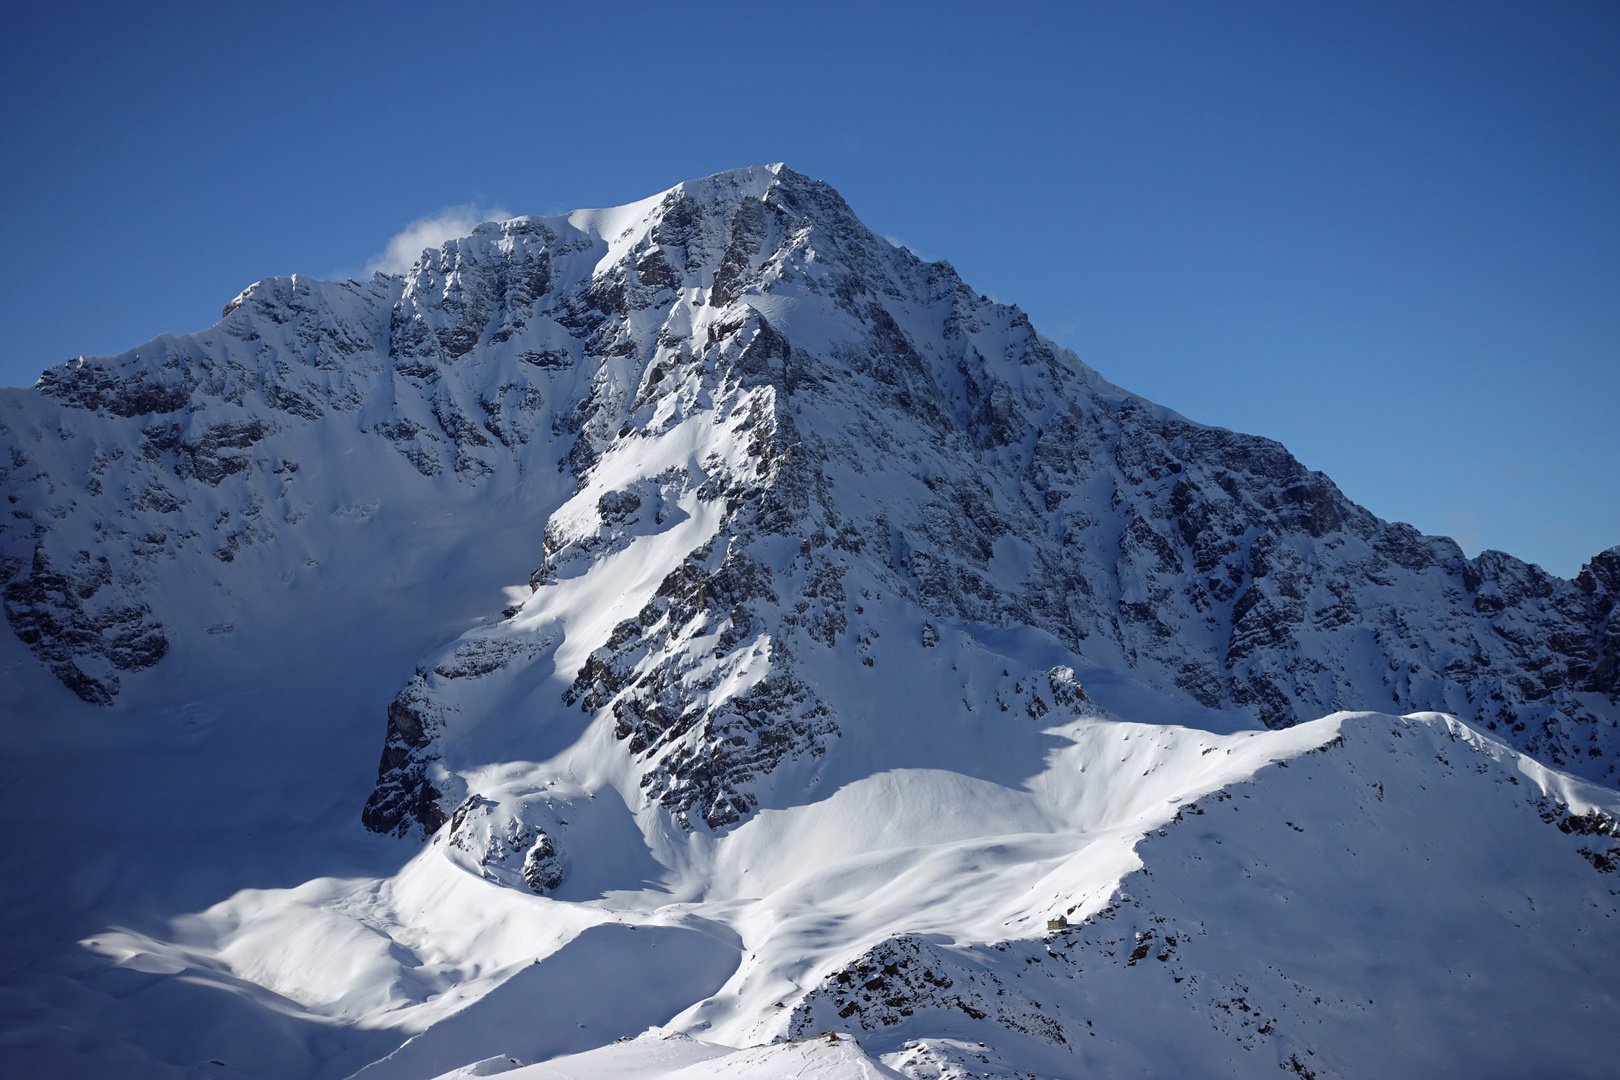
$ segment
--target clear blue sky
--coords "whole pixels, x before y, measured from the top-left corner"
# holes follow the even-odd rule
[[[7,274],[0,300],[0,383],[29,384],[41,368],[80,353],[121,351],[161,332],[202,329],[241,287],[268,274],[355,274],[411,220],[466,202],[531,214],[628,201],[724,168],[779,160],[835,184],[870,226],[956,268],[978,289],[1027,309],[1037,325],[1117,382],[1199,420],[1275,437],[1377,514],[1457,537],[1469,552],[1500,547],[1567,576],[1620,534],[1620,3],[906,4],[865,3],[604,5],[383,3],[8,5],[0,16],[0,231]]]

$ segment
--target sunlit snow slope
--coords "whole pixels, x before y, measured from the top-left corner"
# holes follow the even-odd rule
[[[0,574],[11,635],[0,646],[5,825],[0,1064],[38,1076],[530,1077],[1135,1075],[1610,1076],[1620,1041],[1615,763],[1620,749],[1620,547],[1596,556],[1574,582],[1376,519],[1270,441],[1199,425],[1114,387],[1007,307],[870,233],[828,186],[778,166],[725,172],[626,207],[488,224],[371,283],[270,279],[244,290],[213,329],[49,369],[34,389],[0,391]]]

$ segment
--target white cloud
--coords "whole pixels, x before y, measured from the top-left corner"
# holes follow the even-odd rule
[[[383,252],[372,257],[366,265],[367,274],[378,271],[389,274],[403,274],[415,263],[425,249],[438,247],[447,241],[468,235],[481,222],[505,220],[512,215],[500,208],[482,208],[470,203],[446,208],[412,222],[390,239]]]
[[[1479,523],[1476,511],[1472,509],[1444,511],[1441,516],[1452,528],[1448,535],[1457,542],[1466,554],[1471,551],[1478,554]]]
[[[918,251],[916,247],[908,243],[895,235],[884,235],[883,238],[893,246],[899,248],[903,248],[909,251],[919,259],[925,262],[934,262],[935,260],[929,258]]]

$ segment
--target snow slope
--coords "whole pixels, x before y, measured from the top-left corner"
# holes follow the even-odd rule
[[[1609,787],[1620,742],[1620,547],[1567,583],[1497,552],[1467,561],[1450,542],[1376,519],[1268,441],[1199,425],[1119,389],[954,275],[872,235],[828,186],[774,165],[723,173],[621,208],[491,223],[372,283],[271,279],[243,291],[213,329],[51,369],[33,390],[0,392],[3,596],[14,635],[0,644],[5,823],[0,1061],[25,1075],[424,1077],[520,1071],[534,1076],[1001,1075],[1605,1075],[1616,1052],[1616,795]]]

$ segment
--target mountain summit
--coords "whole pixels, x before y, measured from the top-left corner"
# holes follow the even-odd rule
[[[565,649],[579,697],[613,709],[636,754],[704,728],[686,750],[726,773],[714,706],[770,675],[819,700],[796,674],[817,645],[838,665],[865,648],[848,609],[846,580],[921,623],[1036,627],[1085,661],[1210,708],[1237,710],[1276,728],[1340,708],[1439,708],[1486,726],[1532,754],[1593,777],[1614,775],[1620,632],[1608,619],[1620,578],[1620,550],[1601,553],[1570,583],[1495,551],[1469,561],[1451,541],[1378,520],[1271,441],[1199,425],[1119,389],[1035,331],[1021,311],[977,296],[945,262],[926,263],[870,232],[830,187],[778,165],[725,172],[625,207],[487,224],[423,257],[404,277],[332,285],[298,277],[263,280],[230,302],[216,328],[105,358],[84,357],[45,372],[34,395],[14,395],[7,426],[6,612],[15,632],[82,698],[108,705],[125,673],[161,663],[174,613],[157,614],[151,595],[168,562],[199,556],[230,563],[244,546],[272,540],[292,552],[312,503],[298,494],[297,461],[357,442],[389,446],[428,484],[458,499],[520,487],[546,524],[532,585],[545,593],[467,647],[522,652],[546,635],[543,612],[574,571],[632,548],[640,582],[623,581],[607,640]],[[692,714],[679,663],[626,691],[624,661],[651,664],[651,638],[700,629],[642,611],[677,569],[689,589],[742,588],[725,610],[697,613],[733,663],[768,639],[778,655]],[[748,797],[718,788],[674,800],[713,824],[732,820]],[[804,706],[822,718],[764,755],[806,748],[838,725],[823,708]],[[52,445],[39,435],[48,425],[108,440],[107,450]],[[424,675],[403,701],[421,699],[447,677]],[[379,475],[369,493],[380,500],[399,481]],[[766,708],[763,725],[790,724],[786,710]]]
[[[372,711],[383,741],[375,785],[349,808],[372,833],[431,840],[397,878],[322,900],[288,889],[271,920],[365,926],[431,967],[452,909],[485,928],[544,922],[553,959],[524,970],[533,936],[405,987],[406,962],[344,953],[361,983],[335,991],[240,942],[255,918],[236,895],[207,917],[218,963],[317,1014],[404,1035],[356,1075],[429,1077],[511,1048],[514,1064],[609,1041],[517,1033],[525,1001],[547,1001],[626,948],[618,925],[660,926],[682,973],[645,1013],[686,1054],[754,1069],[729,1048],[842,1030],[876,1049],[825,1067],[933,1077],[1165,1067],[1261,1074],[1360,1075],[1366,1028],[1388,1007],[1433,1034],[1456,993],[1306,949],[1346,894],[1410,909],[1396,930],[1423,941],[1437,889],[1475,889],[1491,854],[1446,832],[1486,821],[1549,889],[1555,913],[1487,947],[1467,937],[1521,901],[1489,885],[1428,945],[1433,963],[1469,961],[1556,985],[1540,957],[1610,928],[1615,795],[1620,749],[1620,546],[1595,556],[1574,581],[1376,518],[1270,440],[1202,425],[1114,386],[1007,306],[869,231],[829,185],[776,165],[721,173],[623,207],[488,223],[423,255],[405,275],[339,283],[270,278],[243,291],[210,330],[50,368],[31,391],[0,391],[1,576],[11,629],[66,690],[135,724],[227,640],[286,605],[338,619],[331,566],[351,567],[344,586],[382,605],[402,564],[429,556],[480,582],[522,557],[532,571],[467,617],[436,622]],[[1272,864],[1277,894],[1300,897],[1294,945],[1272,942],[1239,881]],[[1605,1047],[1534,1009],[1537,1051],[1584,1069]],[[1158,1057],[1142,1048],[1144,1015],[1118,1002],[1144,1002],[1190,1034]],[[1589,968],[1568,992],[1614,1019],[1613,977]],[[270,651],[238,658],[241,686],[265,688],[288,674]],[[1141,964],[1166,976],[1105,1003],[1093,987],[1125,987]],[[1347,915],[1345,940],[1371,943],[1378,924]],[[1484,1037],[1461,1058],[1497,1062],[1498,1042]],[[1400,888],[1365,876],[1374,865],[1408,877]],[[1484,1015],[1517,999],[1481,990]],[[1440,858],[1446,885],[1423,884]]]

